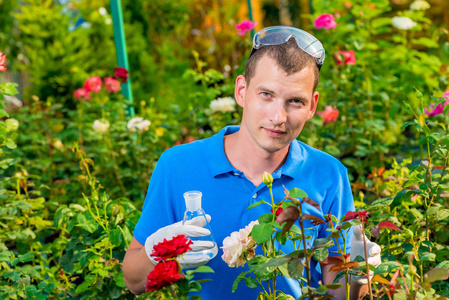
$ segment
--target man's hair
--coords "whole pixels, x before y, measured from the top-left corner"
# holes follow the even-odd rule
[[[249,59],[245,67],[244,73],[248,87],[251,79],[255,74],[256,68],[260,59],[266,55],[270,58],[274,59],[279,67],[280,67],[289,75],[296,73],[307,67],[311,67],[314,72],[314,84],[313,91],[315,91],[319,78],[319,71],[314,58],[302,50],[297,44],[294,38],[290,38],[286,43],[279,45],[270,45],[264,46],[257,50],[253,54]]]

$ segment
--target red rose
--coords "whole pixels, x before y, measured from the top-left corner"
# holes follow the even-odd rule
[[[330,105],[327,105],[324,110],[325,111],[318,111],[317,114],[323,118],[323,125],[330,123],[335,122],[339,115],[339,113],[338,109],[334,108]]]
[[[91,99],[91,96],[89,91],[84,88],[79,88],[73,92],[75,99],[82,101],[86,101]]]
[[[157,244],[153,247],[153,251],[151,256],[154,256],[156,261],[160,260],[164,260],[176,257],[186,252],[191,249],[190,245],[194,243],[189,239],[188,239],[183,235],[178,235],[169,240],[164,239],[164,241]]]
[[[87,91],[92,92],[98,92],[101,90],[102,82],[101,78],[97,76],[92,76],[85,81],[84,87]]]
[[[129,73],[127,69],[122,67],[116,67],[115,70],[114,74],[114,78],[118,80],[123,83],[127,82],[128,78],[128,73]]]
[[[146,292],[154,291],[170,285],[176,283],[180,279],[184,277],[182,273],[180,273],[178,261],[174,260],[170,260],[168,261],[158,263],[155,267],[149,274],[147,277]]]
[[[108,77],[104,78],[104,80],[106,89],[110,92],[115,93],[121,90],[122,89],[119,81],[118,81],[112,77]]]
[[[344,65],[355,65],[356,63],[354,50],[346,51],[339,50],[338,52],[334,54],[334,57],[336,61],[339,66]]]
[[[284,209],[280,206],[285,202],[283,201],[280,202],[276,205],[277,207],[276,211],[275,216],[279,216],[279,215],[283,210]],[[273,213],[273,209],[269,210],[272,212],[270,213]]]

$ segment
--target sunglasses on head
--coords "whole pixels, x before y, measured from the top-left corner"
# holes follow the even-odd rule
[[[271,45],[280,45],[286,43],[289,39],[293,37],[299,47],[305,52],[315,58],[318,69],[320,70],[325,58],[325,51],[321,42],[309,33],[300,29],[286,26],[273,26],[271,27],[267,27],[256,33],[253,39],[253,48],[250,56],[259,49],[264,46]]]

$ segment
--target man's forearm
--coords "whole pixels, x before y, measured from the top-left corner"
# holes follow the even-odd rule
[[[133,238],[129,248],[124,258],[122,266],[122,272],[123,270],[125,284],[132,293],[137,295],[145,292],[145,286],[147,277],[150,271],[155,267],[146,254],[144,246],[142,245]]]

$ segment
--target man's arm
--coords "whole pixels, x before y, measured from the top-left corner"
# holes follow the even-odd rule
[[[323,285],[332,284],[334,280],[338,273],[339,272],[330,271],[331,268],[341,262],[341,257],[328,257],[325,263],[320,263],[322,269]],[[350,280],[350,299],[361,299],[367,294],[368,290],[368,285],[360,285],[357,283]],[[337,282],[343,286],[339,289],[333,290],[328,290],[328,294],[333,296],[336,299],[346,299],[345,277],[343,277]]]
[[[138,295],[145,292],[145,286],[147,277],[150,271],[153,271],[154,265],[151,261],[146,253],[144,245],[140,244],[133,236],[133,238],[128,248],[123,261],[122,268],[125,283],[129,290],[134,294]]]

